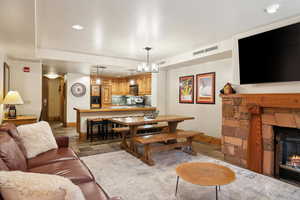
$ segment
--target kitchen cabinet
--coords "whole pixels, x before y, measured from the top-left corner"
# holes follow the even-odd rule
[[[137,77],[136,80],[136,82],[138,86],[138,93],[139,95],[143,95],[144,91],[143,81],[141,77]]]
[[[120,95],[120,87],[119,80],[117,79],[113,79],[112,82],[112,95]]]
[[[107,107],[112,105],[112,85],[101,85],[101,101],[102,107]]]
[[[130,95],[130,80],[134,80],[135,82],[138,86],[138,91],[139,89],[138,95],[142,96],[145,95],[151,95],[151,84],[152,80],[151,73],[147,73],[149,74],[143,74],[125,77],[120,78],[112,77],[101,77],[101,107],[110,106],[112,103],[112,95]],[[96,76],[91,76],[91,85],[96,85]],[[98,105],[91,105],[91,107],[96,107],[100,105]],[[91,93],[91,97],[93,96]],[[92,88],[91,89],[93,92]],[[99,103],[94,103],[97,104]]]
[[[101,107],[100,88],[101,88],[100,85],[91,85],[91,94],[90,107],[94,109],[96,108],[100,108]]]
[[[151,87],[152,81],[151,74],[144,74],[146,75],[142,75],[136,76],[136,83],[138,84],[139,90],[139,94],[140,96],[147,95],[151,95]]]
[[[145,94],[147,95],[151,95],[152,91],[152,78],[151,74],[147,76],[145,76],[145,85],[146,83],[145,88]]]
[[[121,82],[120,91],[121,95],[129,95],[129,80],[127,78],[123,78],[122,80],[121,78],[120,84]]]

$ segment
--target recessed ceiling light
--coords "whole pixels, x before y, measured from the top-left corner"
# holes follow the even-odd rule
[[[280,6],[279,4],[273,4],[271,5],[266,8],[265,7],[265,12],[269,14],[273,14],[277,12]]]
[[[83,26],[76,24],[78,25],[73,25],[72,28],[76,30],[83,30],[85,28]]]
[[[55,73],[47,73],[49,74],[45,74],[44,76],[50,79],[55,79],[59,77],[60,77],[60,75]]]

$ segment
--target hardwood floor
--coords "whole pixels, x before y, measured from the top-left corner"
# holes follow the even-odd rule
[[[76,131],[76,127],[66,127],[68,128],[63,127],[62,123],[56,122],[51,122],[50,124],[53,130],[55,136],[68,136],[70,139],[70,145],[79,156],[86,156],[104,153],[112,152],[121,150],[120,148],[120,144],[121,140],[120,139],[110,140],[106,140],[104,141],[100,140],[92,142],[84,140],[85,141],[79,141],[79,136]],[[221,147],[217,145],[211,144],[207,144],[200,142],[195,142],[197,141],[193,142],[193,147],[195,151],[200,153],[220,160],[224,160],[224,157],[221,151]]]

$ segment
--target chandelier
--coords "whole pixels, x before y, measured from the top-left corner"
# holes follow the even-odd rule
[[[146,63],[142,63],[138,65],[137,71],[140,72],[146,72],[157,73],[159,72],[159,68],[157,64],[155,63],[150,63],[149,60],[149,51],[153,48],[149,47],[145,47],[145,49],[147,52],[147,61]]]

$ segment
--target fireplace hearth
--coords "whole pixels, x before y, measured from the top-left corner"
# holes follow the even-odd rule
[[[300,130],[295,128],[290,128],[280,127],[274,126],[275,142],[275,157],[274,161],[275,171],[275,177],[281,179],[294,182],[300,185]]]

